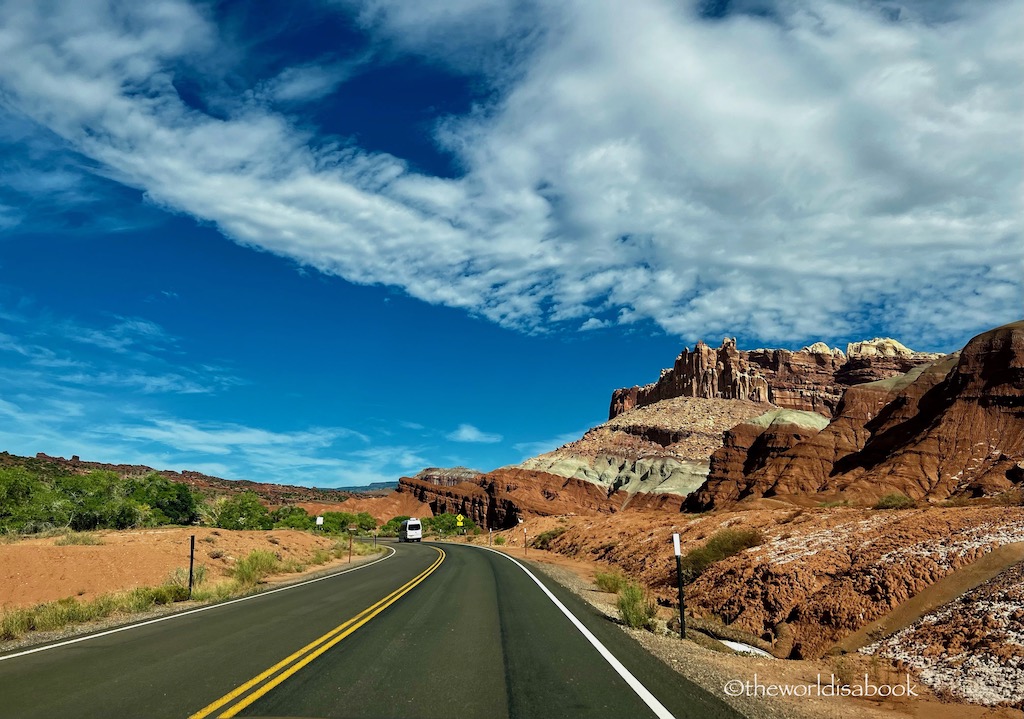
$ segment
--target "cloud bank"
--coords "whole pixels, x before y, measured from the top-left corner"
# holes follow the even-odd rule
[[[1024,113],[1018,40],[1024,29],[1024,4],[1019,0],[929,6],[794,0],[764,3],[760,13],[701,18],[696,5],[660,0],[541,4],[472,0],[444,3],[339,3],[379,45],[477,77],[486,91],[469,115],[437,118],[433,140],[465,170],[454,180],[415,172],[401,159],[321,136],[278,106],[312,102],[344,86],[346,74],[304,62],[233,95],[216,76],[240,60],[208,15],[185,2],[113,3],[91,0],[68,7],[7,1],[0,8],[0,79],[1,130],[29,123],[41,136],[56,137],[84,161],[77,168],[140,189],[153,203],[216,225],[227,237],[357,283],[395,285],[423,301],[462,309],[525,331],[651,322],[688,340],[727,332],[770,343],[886,331],[924,349],[1018,316],[1022,305],[1021,173],[1024,162],[1019,126]],[[174,77],[186,69],[211,75],[209,86],[220,88],[206,111],[180,97]],[[0,197],[0,228],[17,223],[16,211]],[[22,182],[45,194],[46,179],[25,171]],[[62,193],[77,183],[50,178]]]

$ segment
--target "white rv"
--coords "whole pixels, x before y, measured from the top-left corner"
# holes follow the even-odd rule
[[[420,542],[422,539],[422,526],[419,518],[410,518],[401,523],[399,534],[399,542]]]

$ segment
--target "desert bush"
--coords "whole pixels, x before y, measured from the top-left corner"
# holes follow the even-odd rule
[[[942,507],[963,507],[971,505],[971,498],[965,495],[960,495],[958,496],[952,497],[942,502]]]
[[[276,555],[264,550],[253,550],[250,554],[237,562],[232,571],[232,576],[243,585],[250,586],[257,584],[268,575],[278,571],[280,563]]]
[[[189,573],[187,567],[177,567],[169,574],[165,583],[169,585],[188,587]],[[207,576],[207,569],[205,565],[196,565],[193,569],[193,585],[198,586],[206,582]]]
[[[10,610],[0,615],[0,640],[16,639],[31,631],[47,631],[56,630],[68,625],[104,618],[117,613],[135,613],[147,610],[156,605],[182,601],[188,598],[187,586],[165,585],[158,587],[140,587],[127,592],[102,595],[91,601],[80,601],[71,597],[26,608]]]
[[[495,536],[493,541],[495,545],[499,545],[497,546],[503,545],[507,542],[504,536],[498,535],[500,536]]]
[[[682,557],[683,580],[688,583],[693,581],[714,563],[752,547],[762,544],[764,540],[763,534],[759,530],[753,529],[744,530],[732,529],[724,529],[714,534],[702,547],[692,550]]]
[[[619,594],[617,605],[621,621],[631,628],[637,628],[654,629],[654,619],[657,614],[657,606],[644,589],[638,584],[628,581],[622,588]]]
[[[550,530],[543,532],[535,537],[530,545],[538,549],[547,550],[552,540],[565,533],[567,531],[564,527]]]
[[[306,571],[307,565],[295,559],[289,559],[281,562],[277,571],[284,573],[300,573]]]
[[[310,559],[310,563],[316,565],[321,565],[330,561],[331,557],[330,553],[318,548]]]
[[[213,559],[218,559],[224,557],[224,552],[219,549],[215,549],[208,552],[208,556]]]
[[[232,581],[230,582],[221,582],[196,589],[193,593],[193,599],[199,601],[221,601],[230,598],[240,591],[241,585],[236,582]]]
[[[104,542],[93,534],[86,532],[70,532],[56,540],[55,544],[59,546],[78,545],[102,545]]]
[[[595,584],[601,591],[609,593],[618,593],[623,587],[626,582],[624,575],[618,572],[595,572]]]
[[[897,509],[895,510],[915,508],[916,504],[913,500],[901,493],[896,492],[885,495],[879,499],[877,503],[874,505],[874,509],[882,510]]]

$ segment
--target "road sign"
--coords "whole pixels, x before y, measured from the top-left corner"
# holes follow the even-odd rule
[[[464,522],[465,517],[464,517],[461,513],[456,516],[457,521],[457,525],[458,527],[462,527]]]
[[[456,516],[457,521],[460,522],[464,521],[465,518],[461,513]]]
[[[324,522],[324,520],[323,516],[317,516],[315,522],[317,526],[322,526]]]

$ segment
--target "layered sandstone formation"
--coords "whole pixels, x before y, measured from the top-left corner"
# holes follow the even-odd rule
[[[813,494],[819,499],[869,501],[895,491],[914,499],[944,500],[952,496],[986,496],[1007,491],[1024,480],[1020,467],[1024,456],[1024,321],[997,328],[972,339],[963,351],[917,367],[903,375],[853,386],[846,391],[833,419],[825,428],[781,451],[764,452],[767,439],[758,446],[757,427],[736,427],[736,437],[713,456],[708,481],[688,501],[687,507],[700,512],[745,497],[796,497]]]
[[[480,471],[460,466],[452,468],[426,468],[415,475],[414,479],[418,479],[437,486],[451,487],[465,482],[474,480],[482,474]]]
[[[763,402],[685,397],[676,397],[623,413],[587,432],[582,438],[550,452],[523,462],[519,467],[594,483],[608,492],[623,491],[630,495],[638,493],[669,493],[675,495],[686,495],[703,484],[708,474],[710,456],[722,445],[724,431],[738,423],[762,414],[773,407]],[[648,502],[631,501],[629,506],[649,506]]]
[[[737,350],[735,339],[726,338],[717,350],[699,341],[693,350],[684,349],[671,368],[663,370],[657,382],[645,386],[619,389],[612,394],[609,417],[613,418],[626,411],[674,397],[691,397],[735,399],[772,403],[782,408],[815,412],[830,417],[834,414],[844,390],[849,386],[902,374],[919,365],[935,359],[937,355],[912,351],[894,340],[882,338],[848,344],[847,353],[819,342],[795,352],[782,349]]]

